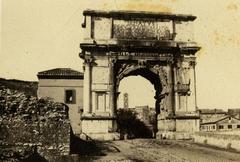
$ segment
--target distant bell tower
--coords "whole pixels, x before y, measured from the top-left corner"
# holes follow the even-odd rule
[[[126,109],[130,107],[129,106],[128,101],[129,103],[128,98],[128,93],[124,93],[123,96],[124,109],[125,107]]]

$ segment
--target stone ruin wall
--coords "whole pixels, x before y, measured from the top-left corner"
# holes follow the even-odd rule
[[[66,106],[60,103],[54,103],[51,99],[47,98],[37,99],[36,97],[28,96],[23,93],[16,91],[11,90],[0,85],[0,150],[0,154],[1,160],[6,160],[8,161],[12,159],[19,161],[30,158],[32,156],[38,156],[46,160],[50,161],[57,157],[64,155],[68,155],[70,151],[70,125]]]

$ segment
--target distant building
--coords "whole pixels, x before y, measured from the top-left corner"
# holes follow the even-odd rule
[[[149,125],[150,121],[148,120],[150,120],[150,116],[148,115],[150,115],[150,111],[148,106],[136,106],[134,109],[134,110],[137,114],[137,118],[143,122],[147,125]]]
[[[157,129],[156,125],[157,127],[156,113],[155,108],[151,108],[147,106],[137,106],[134,108],[133,109],[136,113],[137,114],[137,118],[144,123],[147,128],[148,126],[148,129],[152,131],[153,135],[153,137],[155,137],[156,129]]]
[[[81,130],[80,121],[80,117],[82,113],[83,109],[83,73],[73,70],[69,68],[55,68],[57,69],[46,70],[48,71],[43,71],[38,73],[37,76],[39,80],[38,89],[37,93],[38,97],[49,97],[53,99],[57,102],[61,102],[66,104],[69,108],[69,116],[72,128],[74,133],[76,134],[80,134]]]
[[[227,112],[222,109],[200,109],[198,110],[201,116],[201,114],[207,114],[205,115],[210,114],[227,114]]]
[[[234,116],[239,119],[240,119],[240,108],[236,108],[234,109],[228,109],[228,114]]]
[[[126,109],[130,108],[129,107],[128,93],[124,93],[123,95],[123,99],[124,105],[123,107]]]
[[[240,119],[237,118],[233,116],[229,115],[226,115],[223,117],[216,116],[205,120],[201,122],[200,127],[200,131],[209,131],[207,132],[213,131],[217,131],[236,130],[240,130]]]
[[[203,123],[207,122],[205,121],[220,119],[226,117],[227,114],[228,116],[228,113],[227,112],[222,110],[223,109],[199,109],[200,120],[200,124]]]

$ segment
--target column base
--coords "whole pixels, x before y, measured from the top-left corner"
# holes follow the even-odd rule
[[[195,132],[199,131],[199,117],[195,116],[171,116],[173,117],[168,117],[164,119],[158,119],[158,131],[156,135],[156,138],[159,139],[177,139],[175,140],[182,139],[192,139],[192,134]]]
[[[119,140],[120,138],[120,134],[116,132],[111,132],[113,133],[86,133],[88,134],[82,133],[80,136],[81,139],[86,140],[95,140],[106,141],[110,141]]]
[[[116,132],[117,128],[117,126],[116,119],[112,117],[87,117],[85,116],[82,120],[82,133],[80,137],[87,140],[87,139],[100,140],[115,140],[120,139],[120,134]]]

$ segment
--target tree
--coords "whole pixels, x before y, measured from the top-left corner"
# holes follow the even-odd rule
[[[118,131],[120,134],[121,135],[127,135],[129,139],[130,138],[151,138],[152,136],[151,130],[141,121],[137,118],[137,114],[133,111],[129,109],[118,109],[117,112],[117,117]]]

